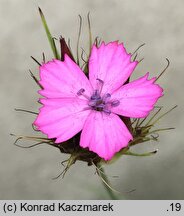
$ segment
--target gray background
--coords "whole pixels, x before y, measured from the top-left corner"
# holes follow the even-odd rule
[[[106,42],[119,39],[124,42],[129,52],[135,50],[137,46],[145,42],[146,46],[141,49],[139,56],[145,58],[135,71],[133,78],[138,77],[148,71],[155,77],[166,65],[165,57],[170,59],[171,65],[164,77],[159,82],[165,90],[165,96],[159,101],[159,105],[164,105],[166,110],[177,104],[178,108],[160,122],[159,127],[176,127],[175,131],[161,133],[159,143],[151,142],[136,148],[135,151],[139,152],[159,149],[158,154],[152,157],[138,158],[125,156],[117,162],[106,168],[109,175],[118,175],[120,178],[112,179],[112,183],[117,190],[121,191],[126,199],[184,199],[184,170],[183,165],[184,161],[183,124],[184,120],[183,115],[183,86],[184,12],[184,0],[151,0],[147,1],[141,0],[108,0],[51,0],[30,1],[22,0],[0,0],[0,131],[0,199],[107,199],[108,197],[105,193],[98,176],[94,174],[94,167],[88,167],[83,163],[77,162],[69,171],[64,179],[52,180],[62,169],[60,162],[68,157],[61,155],[57,150],[48,146],[42,146],[30,149],[22,149],[12,145],[15,139],[8,134],[12,133],[28,135],[34,135],[30,125],[34,120],[34,115],[15,112],[13,108],[23,108],[36,111],[39,106],[36,102],[38,98],[37,87],[30,77],[28,72],[29,68],[37,74],[37,65],[30,59],[31,55],[41,60],[41,52],[45,52],[48,59],[53,58],[38,14],[37,7],[41,7],[45,14],[53,35],[57,37],[61,35],[71,39],[73,50],[76,46],[76,38],[78,27],[78,14],[82,15],[84,19],[83,37],[81,45],[86,49],[87,42],[86,15],[90,10],[93,34],[102,37]],[[133,189],[137,190],[131,193],[125,193]]]

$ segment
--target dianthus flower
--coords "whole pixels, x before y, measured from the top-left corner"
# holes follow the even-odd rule
[[[99,47],[93,45],[88,63],[89,73],[89,80],[81,69],[69,56],[65,54],[64,61],[54,60],[40,66],[40,79],[39,83],[44,88],[38,92],[44,97],[39,100],[43,105],[40,109],[38,116],[34,123],[36,127],[50,138],[54,138],[56,143],[61,143],[73,137],[82,130],[80,137],[80,146],[98,154],[102,158],[109,160],[113,157],[115,153],[128,146],[129,141],[133,139],[132,135],[122,120],[120,116],[135,118],[142,118],[147,116],[153,108],[158,99],[162,96],[163,89],[155,83],[156,78],[148,79],[149,73],[142,77],[129,83],[126,82],[131,75],[138,63],[137,61],[131,61],[131,54],[127,53],[123,45],[116,42],[111,42],[107,44],[103,42]]]

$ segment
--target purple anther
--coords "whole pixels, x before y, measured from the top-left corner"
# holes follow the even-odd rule
[[[108,115],[112,114],[111,113],[111,111],[107,109],[103,109],[103,112]]]
[[[91,96],[88,100],[88,105],[91,109],[96,111],[103,112],[108,115],[112,114],[111,113],[111,110],[110,110],[112,106],[117,106],[121,103],[117,100],[111,100],[111,94],[107,93],[106,93],[102,95],[102,90],[104,82],[100,79],[99,78],[95,79],[98,81],[97,84],[96,88],[93,92]],[[81,92],[82,88],[79,92],[80,94]],[[84,97],[84,94],[83,95]]]
[[[105,105],[102,103],[100,103],[95,106],[98,108],[103,109]]]
[[[100,96],[98,90],[95,90],[93,95],[95,96],[93,97],[99,97]]]
[[[81,88],[77,93],[78,96],[81,96],[85,91],[85,89]]]
[[[115,107],[119,105],[120,103],[120,101],[119,100],[115,100],[111,102],[111,106]]]
[[[92,96],[91,95],[91,100],[100,100],[101,98],[100,94],[99,94],[98,90],[95,90]]]
[[[102,84],[104,84],[104,81],[98,78],[96,80],[98,81]]]
[[[98,81],[97,86],[97,90],[98,88],[99,93],[101,93],[104,83],[105,82],[100,79],[98,77],[96,80]]]
[[[96,106],[96,101],[92,100],[91,99],[88,103],[88,105],[92,107]]]
[[[103,96],[103,99],[106,103],[111,97],[111,95],[108,93]]]

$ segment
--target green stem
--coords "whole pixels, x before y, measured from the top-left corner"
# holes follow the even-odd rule
[[[112,200],[118,200],[118,198],[110,187],[107,186],[108,185],[110,186],[110,182],[106,174],[105,173],[104,169],[100,166],[98,165],[99,172],[100,172],[99,174],[103,180],[102,181],[103,185],[107,192],[109,196]]]

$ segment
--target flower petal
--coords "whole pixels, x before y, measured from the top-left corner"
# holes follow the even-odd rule
[[[76,99],[72,98],[63,98],[61,99],[42,99],[40,100],[43,105],[40,109],[39,115],[38,116],[34,123],[38,128],[39,130],[48,135],[48,138],[57,138],[55,142],[58,143],[65,141],[69,139],[79,132],[83,127],[84,123],[86,119],[89,114],[90,110],[86,110],[87,105],[87,101],[85,100]]]
[[[39,82],[43,87],[44,89],[39,91],[40,94],[48,98],[69,97],[75,97],[78,91],[82,88],[84,88],[87,93],[91,92],[91,87],[89,82],[86,76],[85,75],[76,63],[71,60],[67,55],[65,55],[65,59],[63,62],[58,60],[54,60],[49,62],[45,64],[40,67],[40,75],[41,79]]]
[[[80,146],[84,148],[88,147],[89,149],[90,150],[98,154],[98,155],[106,160],[110,160],[116,152],[127,146],[129,141],[133,139],[132,136],[123,122],[118,116],[112,113],[110,115],[104,114],[106,113],[96,111],[92,111],[88,117],[87,118],[82,131],[80,141]]]
[[[160,86],[154,83],[155,79],[156,78],[153,78],[149,80],[147,79],[149,74],[148,72],[146,75],[142,77],[123,86],[113,93],[112,98],[120,101],[120,104],[116,107],[112,107],[112,111],[117,114],[124,116],[136,118],[146,117],[149,113],[154,107],[154,105],[157,101],[163,94],[162,95],[163,90]]]
[[[92,49],[91,54],[89,61],[89,79],[94,89],[96,89],[97,78],[98,79],[102,80],[104,83],[102,91],[103,95],[105,93],[111,93],[125,83],[133,71],[137,64],[137,61],[131,62],[131,55],[127,53],[123,45],[124,44],[118,44],[118,42],[112,42],[107,44],[102,43],[100,47],[98,48],[94,45]]]

